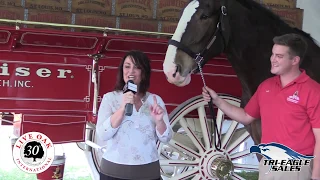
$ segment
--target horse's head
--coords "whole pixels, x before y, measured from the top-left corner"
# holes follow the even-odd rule
[[[200,61],[202,67],[211,57],[221,54],[226,45],[229,33],[224,32],[227,30],[225,17],[227,19],[227,10],[225,4],[225,0],[193,0],[183,9],[182,15],[172,38],[169,42],[169,45],[166,54],[163,69],[169,83],[179,86],[184,86],[190,83],[191,79],[191,74],[196,72],[199,70],[196,61]]]

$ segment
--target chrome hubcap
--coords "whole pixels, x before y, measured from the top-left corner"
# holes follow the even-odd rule
[[[232,175],[234,171],[234,167],[232,162],[224,157],[222,156],[218,156],[220,157],[215,158],[211,164],[211,174],[212,174],[214,178],[223,179],[227,179],[231,178]]]

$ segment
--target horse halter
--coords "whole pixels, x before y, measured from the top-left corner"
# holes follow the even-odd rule
[[[187,47],[181,43],[175,40],[171,39],[169,40],[168,44],[171,45],[175,46],[180,50],[187,54],[194,59],[196,63],[199,67],[198,67],[201,74],[201,69],[199,65],[202,65],[204,57],[204,56],[210,48],[215,41],[217,37],[218,32],[221,31],[222,39],[223,37],[224,49],[225,49],[228,43],[229,37],[229,33],[223,33],[226,31],[224,19],[227,19],[227,12],[226,1],[228,0],[221,0],[220,3],[221,7],[220,8],[220,13],[219,20],[216,26],[216,29],[212,36],[210,41],[200,53],[196,53],[191,50]],[[177,68],[175,74],[178,70],[178,68]],[[229,30],[228,28],[227,31]]]

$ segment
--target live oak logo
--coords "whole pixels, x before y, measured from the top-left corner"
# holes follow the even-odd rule
[[[41,133],[37,132],[28,132],[17,139],[17,140],[13,147],[13,159],[18,168],[27,173],[35,174],[42,173],[50,167],[53,162],[55,154],[54,150],[54,146],[51,140],[45,135]]]

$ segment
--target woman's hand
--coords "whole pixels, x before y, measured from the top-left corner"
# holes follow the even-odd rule
[[[124,94],[123,95],[122,103],[120,109],[122,109],[124,112],[126,104],[131,103],[129,104],[134,104],[134,98],[135,94],[134,96],[133,92],[129,91]]]
[[[150,111],[151,115],[155,121],[156,123],[156,124],[163,121],[164,112],[163,108],[159,105],[158,105],[157,101],[156,96],[153,96],[153,100],[154,102],[150,107]]]

